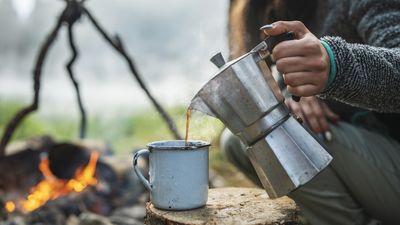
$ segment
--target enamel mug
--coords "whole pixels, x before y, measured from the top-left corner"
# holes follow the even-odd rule
[[[154,206],[161,209],[172,210],[187,210],[201,207],[206,204],[208,196],[208,179],[209,169],[208,151],[210,144],[204,141],[190,140],[186,146],[185,140],[169,140],[167,141],[161,141],[153,142],[147,145],[147,149],[143,149],[136,152],[134,156],[134,170],[144,185],[150,192],[150,199]],[[142,154],[149,154],[149,180],[146,179],[140,171],[137,165],[137,161]]]

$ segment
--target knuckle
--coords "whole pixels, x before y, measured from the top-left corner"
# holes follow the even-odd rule
[[[328,79],[328,74],[322,71],[317,74],[318,76],[319,77],[320,77],[322,83],[325,83]]]
[[[308,110],[303,113],[308,117],[311,118],[316,116],[314,111]]]
[[[284,43],[280,43],[274,47],[272,51],[272,54],[275,60],[279,59],[281,56],[282,49],[283,49],[281,45]]]
[[[314,40],[310,40],[307,45],[307,48],[312,52],[316,52],[320,50],[320,43]]]
[[[297,88],[291,87],[293,86],[289,86],[288,85],[287,90],[294,95],[301,96],[300,93]]]
[[[321,45],[319,40],[313,40],[312,43],[313,48],[317,50],[320,50],[320,45]]]
[[[320,64],[322,69],[324,69],[328,67],[328,62],[322,57],[319,58]]]
[[[295,26],[304,27],[304,24],[300,21],[296,20],[294,21],[293,22],[293,23]]]
[[[276,62],[276,67],[278,71],[282,72],[284,70],[285,66],[285,64],[283,60],[279,60],[277,61]]]
[[[299,106],[294,104],[292,104],[291,107],[292,111],[296,114],[301,114],[301,110]]]
[[[326,68],[327,68],[327,64],[322,57],[318,57],[316,58],[311,61],[312,65],[315,69],[322,70]]]
[[[319,110],[314,112],[315,116],[321,119],[325,118],[324,117],[324,113],[323,115],[322,111]]]
[[[286,85],[293,85],[293,81],[292,76],[285,75],[284,77],[284,81]]]

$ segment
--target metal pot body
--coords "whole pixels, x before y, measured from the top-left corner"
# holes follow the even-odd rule
[[[309,181],[331,163],[332,158],[326,151],[321,143],[304,127],[294,118],[291,116],[284,122],[270,133],[258,141],[253,145],[248,147],[246,151],[253,166],[264,188],[267,192],[270,198],[276,198],[286,195],[295,189],[303,185]]]
[[[259,50],[264,48],[260,43],[261,48],[257,48],[242,56],[221,66],[217,73],[196,95],[192,100],[190,108],[203,112],[220,120],[249,147],[247,153],[264,187],[271,198],[279,197],[287,194],[310,180],[329,164],[332,158],[318,141],[291,115],[289,110],[284,103],[284,98],[268,66]]]
[[[253,53],[249,53],[236,60],[229,63],[222,67],[219,73],[203,87],[193,99],[190,107],[215,117],[221,120],[232,132],[240,137],[247,144],[252,143],[263,136],[265,131],[272,125],[284,117],[288,115],[289,111],[283,105],[284,98],[281,93],[266,63],[258,58],[258,54]],[[270,114],[267,118],[263,118],[268,114]]]

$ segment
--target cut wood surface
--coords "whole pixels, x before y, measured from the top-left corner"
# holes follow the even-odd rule
[[[146,208],[146,213],[145,224],[152,225],[159,225],[163,224],[174,225],[182,225],[219,224],[227,225],[231,224],[250,225],[261,225],[289,224],[293,225],[298,224],[298,216],[297,218],[298,209],[292,199],[285,197],[270,200],[264,189],[250,188],[216,188],[209,190],[209,195],[207,205],[201,208],[187,211],[166,211],[155,208],[151,203],[147,203]]]

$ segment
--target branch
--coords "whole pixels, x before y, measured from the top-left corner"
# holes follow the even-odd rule
[[[72,67],[76,60],[78,56],[78,52],[77,52],[75,43],[73,35],[73,24],[75,23],[71,23],[69,24],[68,25],[68,38],[70,47],[72,51],[72,56],[70,60],[68,62],[66,66],[69,76],[74,86],[76,93],[76,95],[80,112],[81,116],[80,132],[79,136],[80,138],[84,138],[86,133],[87,122],[85,109],[83,105],[83,103],[80,92],[79,85],[77,81],[73,72]]]
[[[18,125],[19,125],[28,114],[38,109],[39,105],[40,80],[41,76],[42,68],[45,58],[61,27],[63,21],[62,16],[60,16],[55,26],[50,33],[41,47],[35,66],[33,73],[34,87],[34,95],[32,103],[28,106],[22,109],[10,120],[5,129],[4,133],[0,142],[0,157],[5,156],[5,149],[13,134]]]
[[[110,37],[105,31],[97,22],[95,19],[85,7],[84,12],[88,17],[98,31],[109,44],[111,44],[114,49],[119,52],[122,56],[127,62],[130,70],[140,86],[144,91],[167,124],[171,132],[172,132],[176,139],[182,139],[173,121],[162,107],[156,100],[152,95],[142,80],[137,71],[132,60],[125,50],[120,39],[117,36],[114,41]]]

